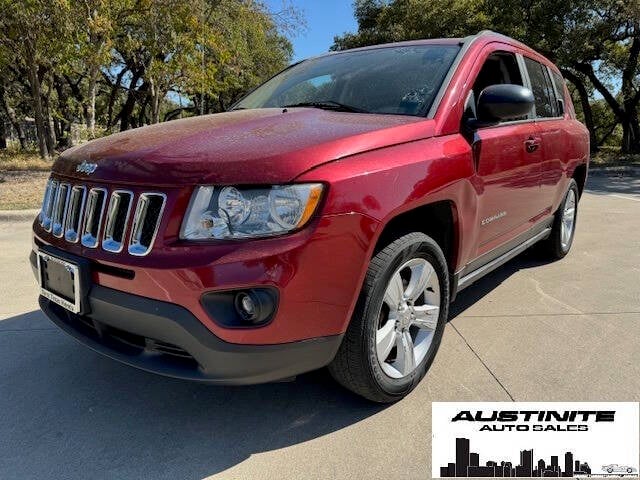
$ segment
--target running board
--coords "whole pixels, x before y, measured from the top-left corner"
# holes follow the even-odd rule
[[[485,275],[489,273],[521,253],[539,241],[549,236],[552,228],[548,227],[537,234],[514,248],[481,267],[462,277],[458,282],[457,292],[467,287]]]

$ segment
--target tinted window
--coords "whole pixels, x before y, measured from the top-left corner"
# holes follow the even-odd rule
[[[473,90],[477,99],[482,90],[489,86],[497,84],[510,84],[523,85],[522,79],[520,73],[516,58],[513,54],[505,53],[495,53],[489,56],[483,65],[474,83]]]
[[[545,117],[553,117],[557,115],[555,97],[548,74],[547,68],[538,62],[525,57],[525,62],[530,79],[531,85],[535,100],[536,117],[540,118]]]
[[[555,88],[557,94],[558,102],[558,115],[562,114],[564,111],[564,82],[563,77],[556,73],[552,71],[552,78]],[[561,107],[560,102],[563,102]]]
[[[521,74],[515,55],[505,52],[498,52],[490,55],[483,65],[473,85],[473,96],[476,106],[481,92],[490,85],[507,84],[523,85]],[[464,114],[475,116],[475,110],[473,113],[469,112]],[[517,120],[520,118],[515,118],[511,120]]]
[[[429,109],[459,50],[458,45],[419,45],[413,46],[391,47],[340,53],[307,60],[283,71],[241,100],[234,108],[256,108],[281,107],[310,102],[337,102],[372,113],[422,115]]]

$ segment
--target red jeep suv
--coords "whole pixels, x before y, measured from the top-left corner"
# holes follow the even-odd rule
[[[93,349],[132,366],[168,376],[220,384],[246,384],[280,380],[326,366],[340,384],[373,401],[392,402],[409,393],[425,375],[438,350],[452,299],[464,288],[538,241],[553,259],[568,253],[574,236],[578,201],[585,183],[589,158],[588,132],[578,120],[559,70],[544,57],[517,41],[489,31],[466,38],[412,41],[331,53],[294,64],[247,95],[226,113],[184,119],[119,133],[66,151],[54,164],[39,217],[34,222],[31,262],[41,288],[40,307],[57,326]]]

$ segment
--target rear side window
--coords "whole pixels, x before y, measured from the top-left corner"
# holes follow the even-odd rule
[[[525,57],[525,64],[530,78],[532,90],[535,98],[536,116],[538,118],[554,117],[558,115],[557,103],[548,73],[547,68],[538,62]]]
[[[555,86],[557,97],[557,101],[558,115],[562,115],[565,111],[564,86],[564,82],[563,77],[556,73],[552,71],[552,79]]]

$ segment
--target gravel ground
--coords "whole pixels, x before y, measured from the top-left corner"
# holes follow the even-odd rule
[[[44,192],[46,181],[50,172],[40,172],[9,171],[7,172],[0,172],[0,210],[11,210],[32,209],[40,206]]]

